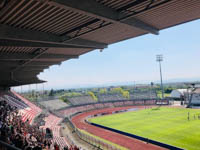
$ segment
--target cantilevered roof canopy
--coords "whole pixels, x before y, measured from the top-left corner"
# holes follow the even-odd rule
[[[0,5],[0,86],[7,86],[5,87],[44,82],[37,78],[37,75],[45,69],[52,65],[59,64],[63,61],[76,58],[83,54],[96,49],[104,49],[110,44],[149,33],[157,35],[160,30],[186,22],[200,18],[200,0],[1,0]]]

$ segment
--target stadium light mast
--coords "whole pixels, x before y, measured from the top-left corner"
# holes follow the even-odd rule
[[[160,74],[161,85],[162,95],[162,100],[164,97],[164,92],[162,78],[162,74],[161,65],[161,61],[163,61],[163,55],[159,54],[161,55],[156,55],[156,61],[159,62]]]

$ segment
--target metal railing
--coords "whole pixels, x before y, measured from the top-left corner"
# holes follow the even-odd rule
[[[0,150],[22,150],[18,148],[8,144],[9,143],[6,143],[2,141],[0,141]]]
[[[78,128],[76,128],[69,118],[66,118],[66,121],[68,121],[70,125],[73,129],[80,139],[90,144],[91,145],[92,145],[100,150],[119,150],[121,149],[112,144],[106,142],[100,139],[96,138],[96,137],[85,133],[80,131]]]
[[[79,137],[79,138],[88,143],[94,146],[95,147],[96,147],[100,150],[120,150],[120,149],[113,145],[105,142],[103,140],[95,138],[95,137],[88,134],[82,133],[84,132],[79,131],[79,129],[75,129],[77,130],[75,131]]]

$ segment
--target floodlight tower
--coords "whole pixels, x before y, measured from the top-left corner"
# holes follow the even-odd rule
[[[156,61],[159,62],[160,74],[161,85],[162,95],[162,100],[164,97],[164,92],[162,78],[162,74],[161,65],[161,61],[163,61],[163,57],[160,53],[160,55],[156,55]]]

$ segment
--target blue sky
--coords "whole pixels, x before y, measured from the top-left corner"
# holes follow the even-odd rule
[[[163,54],[164,60],[162,63],[163,77],[164,82],[171,79],[194,78],[200,78],[200,72],[199,66],[200,62],[200,44],[199,40],[200,32],[199,28],[200,24],[200,20],[195,21],[191,22],[160,31],[160,35],[155,35],[149,34],[117,43],[110,45],[102,52],[96,50],[80,56],[79,59],[75,59],[64,62],[59,66],[52,66],[39,75],[40,78],[49,82],[45,84],[45,88],[49,87],[56,88],[70,88],[82,86],[111,84],[115,82],[130,82],[136,81],[137,83],[144,82],[159,81],[159,71],[158,64],[156,61],[156,54]]]

